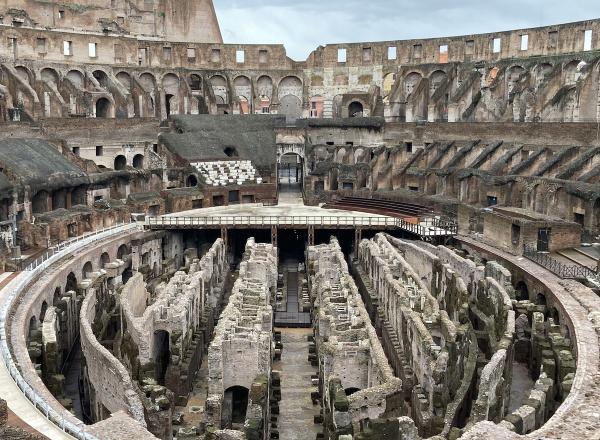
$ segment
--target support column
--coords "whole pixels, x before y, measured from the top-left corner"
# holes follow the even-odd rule
[[[271,244],[275,247],[279,246],[278,245],[278,233],[277,228],[276,226],[272,226],[271,229]]]
[[[314,226],[310,225],[308,227],[308,245],[310,246],[314,246],[315,242],[314,237],[315,233]]]
[[[362,239],[362,229],[360,228],[356,228],[355,231],[354,248],[353,250],[354,258],[358,259],[358,253],[359,245]]]
[[[223,241],[226,254],[227,253],[228,247],[228,231],[226,227],[221,227],[221,238]]]

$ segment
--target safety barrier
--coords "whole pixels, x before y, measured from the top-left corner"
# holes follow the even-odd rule
[[[527,244],[524,247],[524,251],[523,255],[527,258],[533,261],[547,269],[563,279],[579,279],[596,278],[597,273],[586,267],[579,265],[566,265],[554,259],[547,253],[538,252],[535,245]]]
[[[204,228],[227,227],[233,228],[238,227],[301,227],[315,226],[325,228],[351,227],[358,228],[364,227],[388,229],[401,229],[424,237],[441,236],[449,236],[457,234],[457,226],[456,221],[443,219],[435,217],[425,217],[414,223],[400,218],[377,216],[379,217],[369,216],[220,216],[200,217],[178,216],[169,217],[165,216],[146,218],[146,226],[151,229],[164,228],[180,228],[193,227]]]

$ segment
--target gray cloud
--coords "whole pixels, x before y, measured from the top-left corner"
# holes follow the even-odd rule
[[[396,0],[303,0],[299,1],[279,0],[214,0],[225,43],[243,43],[284,44],[290,57],[297,60],[304,60],[312,50],[321,45],[345,42],[378,41],[474,34],[571,22],[600,17],[600,5],[598,0],[506,0],[502,1],[470,0],[422,0],[418,1]]]

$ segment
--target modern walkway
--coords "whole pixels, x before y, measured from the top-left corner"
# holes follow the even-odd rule
[[[304,206],[304,204],[301,185],[296,183],[281,183],[279,189],[279,205],[297,205]]]
[[[285,328],[281,329],[283,348],[282,359],[274,364],[273,369],[281,372],[281,389],[280,414],[278,420],[278,428],[281,440],[314,440],[317,433],[321,431],[321,425],[314,425],[314,416],[319,414],[319,406],[311,403],[311,392],[318,389],[312,385],[311,376],[317,374],[316,368],[311,366],[307,359],[309,345],[307,337],[312,334],[312,329],[293,329]]]
[[[299,285],[298,262],[294,260],[292,263],[282,264],[284,271],[286,293],[285,296],[285,303],[278,307],[275,316],[275,326],[292,327],[311,327],[311,320],[310,313],[301,311],[299,301]]]

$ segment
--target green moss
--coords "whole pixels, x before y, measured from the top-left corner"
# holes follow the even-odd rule
[[[262,440],[262,429],[263,421],[260,419],[247,419],[244,426],[244,433],[246,436],[247,440]]]
[[[260,375],[255,378],[252,384],[249,394],[249,397],[253,403],[262,404],[266,402],[268,388],[268,384],[269,380],[267,375]]]

